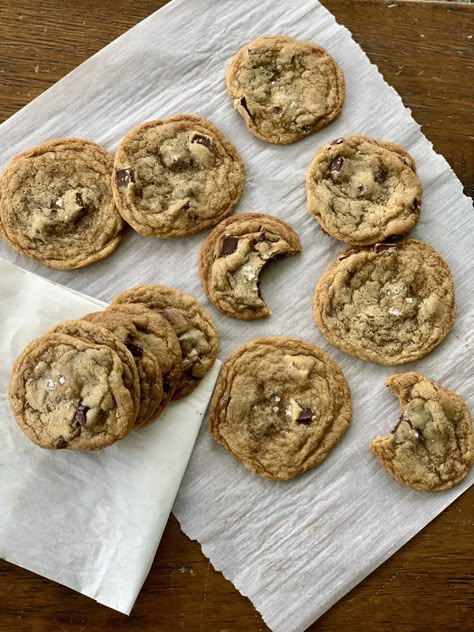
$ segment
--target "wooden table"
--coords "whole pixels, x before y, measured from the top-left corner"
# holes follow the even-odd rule
[[[462,181],[468,194],[474,194],[474,132],[472,115],[474,104],[474,6],[437,3],[366,0],[324,0],[324,4],[347,26],[389,83],[397,89],[437,151],[444,155]],[[0,628],[1,632],[113,631],[174,632],[179,630],[213,632],[263,632],[267,628],[250,602],[236,591],[202,554],[199,545],[182,534],[176,520],[171,516],[150,574],[129,619],[61,586],[0,560]],[[402,549],[353,590],[309,629],[315,632],[386,632],[467,632],[474,629],[474,549],[472,545],[474,518],[474,491],[470,489]],[[142,19],[166,3],[158,0],[118,0],[106,2],[90,0],[0,0],[0,121],[7,118],[71,70]]]

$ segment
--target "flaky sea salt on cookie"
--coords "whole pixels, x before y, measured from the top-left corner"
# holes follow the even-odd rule
[[[132,129],[119,144],[116,152],[112,184],[118,209],[124,218],[136,231],[145,236],[170,238],[194,234],[216,224],[232,212],[238,201],[244,185],[244,165],[236,149],[214,125],[202,117],[191,115],[177,115],[165,119],[146,122]]]
[[[286,144],[294,142],[322,128],[339,116],[344,101],[345,89],[343,73],[333,58],[322,48],[311,42],[299,40],[283,35],[259,37],[241,49],[230,62],[226,76],[227,90],[238,112],[242,115],[250,132],[260,139],[271,143]]]
[[[78,268],[91,264],[111,254],[120,242],[125,225],[115,206],[111,185],[113,159],[103,148],[93,142],[77,139],[62,139],[45,142],[13,158],[0,177],[0,235],[17,252],[33,258],[50,267],[64,270]]]

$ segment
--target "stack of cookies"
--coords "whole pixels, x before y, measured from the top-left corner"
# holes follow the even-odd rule
[[[133,430],[149,425],[158,419],[171,400],[183,398],[194,390],[213,364],[217,355],[218,335],[211,318],[193,297],[175,289],[157,285],[142,285],[130,289],[117,296],[107,309],[89,314],[78,320],[63,321],[39,338],[32,341],[16,360],[10,384],[10,400],[12,409],[19,426],[32,441],[41,447],[57,449],[95,450],[109,446]]]

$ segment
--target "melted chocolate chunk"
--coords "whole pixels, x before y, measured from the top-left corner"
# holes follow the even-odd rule
[[[272,109],[272,113],[275,115],[281,114],[281,113],[283,110],[283,108],[279,106],[274,106]]]
[[[82,426],[86,424],[87,419],[86,415],[89,408],[81,403],[79,403],[77,407],[76,411],[72,420],[72,425],[78,426]]]
[[[76,192],[75,200],[77,205],[79,206],[81,211],[85,211],[87,210],[87,206],[84,202],[80,193],[78,192]]]
[[[207,136],[197,133],[195,133],[191,140],[191,143],[195,144],[199,144],[204,146],[208,149],[210,149],[213,143],[211,138]]]
[[[129,184],[135,182],[134,177],[133,171],[130,169],[121,169],[116,171],[115,175],[116,177],[116,183],[118,188],[121,189],[127,188]]]
[[[171,386],[167,379],[165,379],[167,378],[163,379],[163,392],[166,394],[170,392]]]
[[[388,249],[398,247],[400,240],[404,239],[404,235],[394,235],[389,237],[385,241],[375,244],[373,247],[374,252],[377,253],[383,250],[387,250]]]
[[[415,198],[413,202],[412,209],[413,210],[417,210],[419,207],[419,203],[417,198]]]
[[[234,253],[237,249],[239,238],[231,235],[224,235],[222,242],[221,249],[221,255],[224,256]]]
[[[302,424],[307,425],[312,422],[313,418],[313,414],[311,410],[309,409],[302,409],[296,421]]]
[[[343,157],[339,155],[338,155],[331,161],[330,166],[330,171],[338,173],[341,169],[343,165],[344,161]]]
[[[66,448],[68,444],[64,437],[60,436],[56,444],[56,448],[58,449],[62,449]]]
[[[131,353],[133,357],[138,358],[142,356],[143,354],[143,349],[135,344],[135,342],[132,336],[128,335],[124,343]]]
[[[303,125],[302,127],[301,125],[299,129],[304,132],[308,132],[312,129],[311,127],[307,125]]]
[[[247,102],[245,97],[241,97],[240,102],[241,105],[251,119],[253,118],[253,116],[248,107]]]

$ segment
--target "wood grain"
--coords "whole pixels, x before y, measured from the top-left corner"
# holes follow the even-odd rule
[[[324,4],[347,26],[389,83],[397,89],[438,152],[443,153],[462,181],[467,193],[474,194],[474,132],[471,120],[474,100],[474,6],[438,3],[348,0],[324,0]],[[198,544],[187,539],[171,516],[149,576],[129,619],[65,588],[5,562],[0,562],[0,631],[5,632],[45,632],[113,631],[174,632],[181,630],[196,632],[263,632],[267,628],[250,602],[236,591],[205,559]],[[474,524],[473,489],[460,498],[396,554],[346,596],[309,629],[313,632],[400,632],[467,632],[473,629],[472,616],[474,605],[474,552],[471,544]],[[117,0],[106,2],[90,0],[21,0],[14,2],[0,0],[0,121],[4,120],[101,48],[166,2],[147,0]]]

